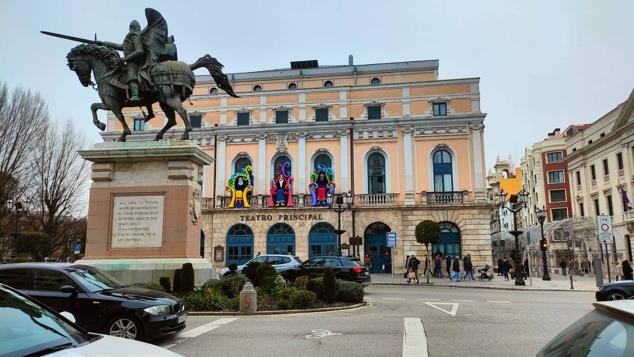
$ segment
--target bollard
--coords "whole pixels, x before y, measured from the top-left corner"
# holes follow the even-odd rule
[[[254,314],[257,310],[257,293],[253,286],[250,282],[247,282],[240,293],[240,313],[245,314]]]
[[[574,276],[570,275],[570,289],[573,290],[574,290],[573,281],[573,277]]]

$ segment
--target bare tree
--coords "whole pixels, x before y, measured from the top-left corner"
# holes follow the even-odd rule
[[[6,84],[0,84],[0,238],[6,231],[6,223],[12,210],[7,204],[9,200],[18,198],[24,194],[29,185],[29,180],[24,178],[29,176],[31,169],[31,161],[29,156],[35,143],[39,142],[49,121],[47,107],[40,95],[20,88],[10,91]]]
[[[62,128],[48,127],[45,134],[40,142],[36,143],[32,157],[32,161],[34,172],[33,179],[34,199],[39,215],[39,219],[43,232],[47,233],[54,241],[60,240],[58,235],[63,233],[61,227],[65,221],[75,213],[77,208],[80,197],[84,191],[87,180],[87,166],[85,161],[79,157],[78,151],[85,145],[79,131],[75,129],[71,122],[67,121]]]

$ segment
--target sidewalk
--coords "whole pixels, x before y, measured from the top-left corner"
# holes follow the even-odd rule
[[[595,277],[591,276],[573,276],[573,282],[574,290],[570,290],[570,280],[569,276],[565,276],[552,274],[550,281],[544,281],[539,277],[532,277],[532,287],[531,282],[528,278],[525,281],[527,286],[518,286],[514,285],[514,280],[505,281],[503,277],[494,275],[494,279],[490,281],[486,280],[482,281],[478,280],[470,281],[451,282],[447,277],[441,278],[430,278],[431,286],[448,287],[476,288],[510,290],[525,290],[548,291],[586,291],[597,292]],[[372,278],[371,285],[408,285],[402,274],[395,273],[392,281],[392,274],[376,273],[372,273]],[[424,276],[419,276],[420,284],[427,282]]]

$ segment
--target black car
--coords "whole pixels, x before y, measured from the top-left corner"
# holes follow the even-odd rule
[[[56,311],[68,311],[74,315],[78,325],[89,331],[138,340],[149,340],[174,334],[184,329],[187,315],[183,301],[167,293],[143,288],[122,285],[110,276],[94,267],[59,263],[22,263],[14,264],[0,265],[0,282],[10,286],[35,299]]]
[[[634,301],[626,300],[594,303],[595,310],[587,314],[572,324],[555,337],[535,355],[538,357],[587,356],[589,357],[634,356]]]
[[[634,297],[634,280],[625,280],[621,281],[618,281],[602,285],[600,289],[595,294],[597,301],[619,300],[628,299]]]
[[[327,266],[332,268],[337,279],[357,282],[366,285],[371,281],[370,273],[368,268],[349,258],[334,256],[317,256],[309,259],[303,263],[296,267],[292,268],[280,273],[287,281],[293,281],[300,276],[308,276],[312,274],[321,274]]]

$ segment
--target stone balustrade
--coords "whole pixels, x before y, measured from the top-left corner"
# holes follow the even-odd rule
[[[357,195],[357,201],[356,203],[360,206],[387,206],[396,205],[397,201],[398,193],[378,193],[374,194],[361,194]]]

